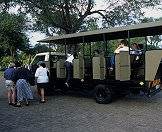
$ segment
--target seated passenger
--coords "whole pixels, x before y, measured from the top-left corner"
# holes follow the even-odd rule
[[[143,51],[144,45],[142,44],[138,44],[139,47],[141,51]]]
[[[113,52],[116,54],[120,53],[120,51],[129,51],[128,42],[128,41],[124,39],[123,41],[122,39],[119,45],[115,51]]]
[[[100,53],[99,50],[94,50],[93,57],[98,57]]]
[[[132,49],[130,53],[131,54],[137,55],[141,55],[142,53],[142,52],[138,44],[137,43],[133,43],[132,45]]]
[[[142,53],[142,51],[139,45],[140,44],[134,43],[132,45],[132,50],[130,52],[131,55],[136,55],[135,60],[139,60],[139,57]]]
[[[113,68],[115,64],[115,54],[119,54],[121,50],[122,51],[129,51],[128,42],[125,38],[124,40],[121,40],[120,43],[114,52],[114,55],[112,56],[110,61],[111,65],[110,70],[113,70]],[[131,51],[131,48],[130,49]]]

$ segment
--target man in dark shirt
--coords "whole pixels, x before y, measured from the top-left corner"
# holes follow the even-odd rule
[[[14,74],[15,72],[14,63],[11,63],[9,67],[10,68],[7,68],[4,72],[4,78],[6,79],[5,83],[6,89],[7,87],[7,91],[8,101],[9,105],[15,104],[15,89],[13,79],[14,81]]]

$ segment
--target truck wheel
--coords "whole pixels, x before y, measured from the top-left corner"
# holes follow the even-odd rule
[[[111,102],[112,102],[112,90],[104,85],[100,84],[96,86],[95,89],[95,98],[97,103],[102,104],[107,104]]]

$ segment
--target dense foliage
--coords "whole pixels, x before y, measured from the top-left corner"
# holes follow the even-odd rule
[[[5,53],[12,56],[12,57],[16,57],[16,54],[17,50],[22,50],[22,51],[28,48],[28,40],[24,32],[23,31],[25,23],[25,21],[24,16],[20,15],[10,14],[6,12],[1,12],[3,13],[0,13],[0,44],[0,48],[3,49],[3,54],[0,55],[4,55]]]
[[[103,17],[103,26],[106,27],[114,26],[119,25],[125,25],[135,23],[144,15],[141,9],[145,7],[148,7],[160,4],[160,0],[109,0],[105,0],[105,5],[99,9],[95,9],[95,0],[28,0],[30,1],[24,0],[2,0],[1,4],[4,10],[5,9],[10,5],[11,6],[18,4],[19,5],[20,5],[19,11],[22,12],[31,14],[35,20],[37,29],[46,32],[51,33],[74,33],[82,30],[82,25],[84,25],[89,16],[93,15],[94,14],[98,14],[98,18],[100,15],[102,19]]]

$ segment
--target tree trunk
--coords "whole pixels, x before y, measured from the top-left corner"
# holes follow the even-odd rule
[[[11,46],[9,49],[10,49],[10,53],[13,61],[16,61],[15,54],[16,56],[15,52],[14,47]]]

